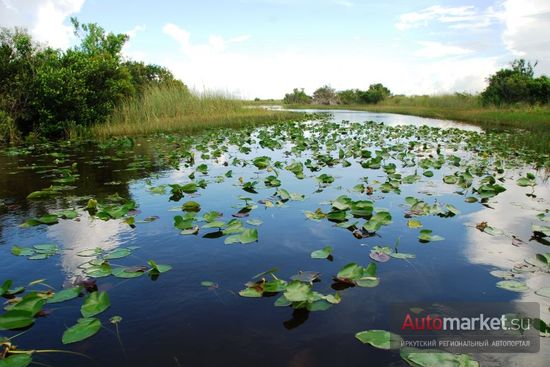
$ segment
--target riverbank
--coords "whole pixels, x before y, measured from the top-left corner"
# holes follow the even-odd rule
[[[292,120],[299,120],[304,118],[304,114],[299,112],[265,110],[264,108],[251,108],[242,101],[223,94],[210,92],[202,93],[192,93],[182,88],[166,86],[148,88],[140,98],[128,98],[117,106],[107,121],[95,125],[88,128],[71,130],[69,136],[74,137],[85,136],[95,138],[106,138],[116,136],[129,136],[146,135],[164,132],[190,134],[213,128],[237,128],[247,126],[255,126]]]

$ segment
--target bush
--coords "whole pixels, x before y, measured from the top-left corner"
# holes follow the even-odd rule
[[[390,90],[383,85],[379,83],[370,85],[368,90],[364,91],[357,89],[351,89],[338,92],[339,101],[343,104],[375,104],[380,102],[391,96]]]
[[[526,103],[531,105],[540,104],[546,104],[550,102],[550,80],[545,75],[534,79],[534,69],[536,65],[521,59],[511,62],[511,69],[502,69],[488,78],[489,85],[481,94],[481,100],[484,105],[492,105],[499,106],[520,103]]]
[[[10,30],[3,29],[0,33],[0,77],[4,82],[0,87],[0,108],[10,116],[19,130],[25,135],[33,133],[52,138],[66,137],[68,131],[106,121],[113,111],[116,105],[126,98],[141,95],[148,86],[170,84],[186,90],[186,86],[163,67],[136,62],[122,60],[121,50],[128,39],[128,35],[108,33],[96,24],[81,24],[73,18],[75,34],[80,38],[80,44],[65,51],[42,47],[36,44],[26,32],[20,29]]]
[[[283,101],[284,104],[310,104],[313,98],[309,96],[305,93],[303,87],[302,89],[294,88],[292,93],[285,94]]]
[[[338,96],[334,88],[333,88],[328,85],[326,85],[320,88],[319,88],[314,92],[313,97],[314,102],[318,104],[328,105],[332,105],[337,103],[338,101]]]

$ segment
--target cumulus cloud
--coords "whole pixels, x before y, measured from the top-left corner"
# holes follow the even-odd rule
[[[164,24],[163,32],[175,40],[180,46],[181,51],[186,55],[192,58],[199,58],[213,56],[224,52],[229,44],[244,42],[252,37],[249,35],[241,35],[227,39],[219,36],[213,35],[210,36],[207,44],[191,44],[191,33],[172,23]]]
[[[425,94],[465,91],[475,92],[484,89],[486,76],[498,69],[497,60],[493,58],[472,57],[469,50],[455,46],[424,42],[424,56],[462,56],[424,60],[412,60],[408,58],[373,58],[371,54],[380,52],[369,48],[350,50],[350,53],[336,53],[328,54],[322,51],[284,50],[261,54],[253,52],[236,51],[227,46],[228,42],[221,36],[217,42],[212,42],[213,36],[204,44],[195,44],[191,42],[191,33],[175,25],[166,25],[163,30],[181,46],[179,55],[172,53],[157,61],[170,69],[190,86],[200,90],[206,88],[228,92],[246,98],[278,98],[296,87],[304,88],[310,94],[323,83],[329,83],[337,89],[358,88],[368,88],[369,84],[380,82],[390,87],[394,93]]]
[[[547,0],[506,0],[503,4],[503,10],[501,14],[501,18],[505,27],[502,37],[504,43],[506,47],[514,56],[526,58],[539,61],[538,72],[547,74],[550,73],[550,2]]]
[[[27,28],[33,37],[40,42],[45,43],[53,47],[64,48],[68,47],[73,36],[72,31],[72,27],[65,24],[66,18],[79,12],[83,5],[85,0],[0,0],[0,24],[5,27],[20,27]]]

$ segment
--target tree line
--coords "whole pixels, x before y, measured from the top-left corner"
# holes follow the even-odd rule
[[[487,78],[488,86],[478,97],[480,102],[483,106],[507,106],[516,104],[529,105],[542,105],[550,103],[550,78],[544,75],[539,77],[534,77],[534,70],[537,64],[521,59],[512,61],[509,67],[504,68]],[[304,89],[294,88],[292,92],[284,95],[283,104],[320,104],[324,105],[347,104],[376,104],[392,96],[391,91],[381,83],[371,84],[367,90],[353,89],[338,91],[328,85],[323,86],[314,91],[312,97],[305,93]]]
[[[72,17],[75,34],[79,41],[77,45],[66,50],[54,49],[35,42],[25,30],[1,28],[0,33],[0,112],[0,140],[16,139],[21,136],[36,135],[51,138],[60,138],[65,136],[70,128],[87,126],[105,121],[119,102],[123,99],[139,96],[149,85],[172,84],[187,90],[186,86],[164,67],[123,59],[122,48],[128,40],[128,35],[108,33],[96,23],[82,24]]]
[[[293,92],[286,94],[283,99],[283,103],[288,104],[321,104],[325,105],[346,104],[375,104],[391,96],[391,91],[381,83],[371,84],[367,90],[351,89],[341,91],[337,91],[329,85],[325,85],[315,90],[312,96],[307,95],[303,89],[294,88]]]

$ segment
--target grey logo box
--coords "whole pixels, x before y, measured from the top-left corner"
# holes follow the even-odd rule
[[[390,327],[389,331],[400,336],[391,342],[392,348],[411,347],[426,351],[435,349],[439,349],[455,353],[537,353],[540,348],[540,338],[537,321],[540,317],[540,307],[538,303],[532,302],[456,302],[443,303],[408,302],[390,304]]]

